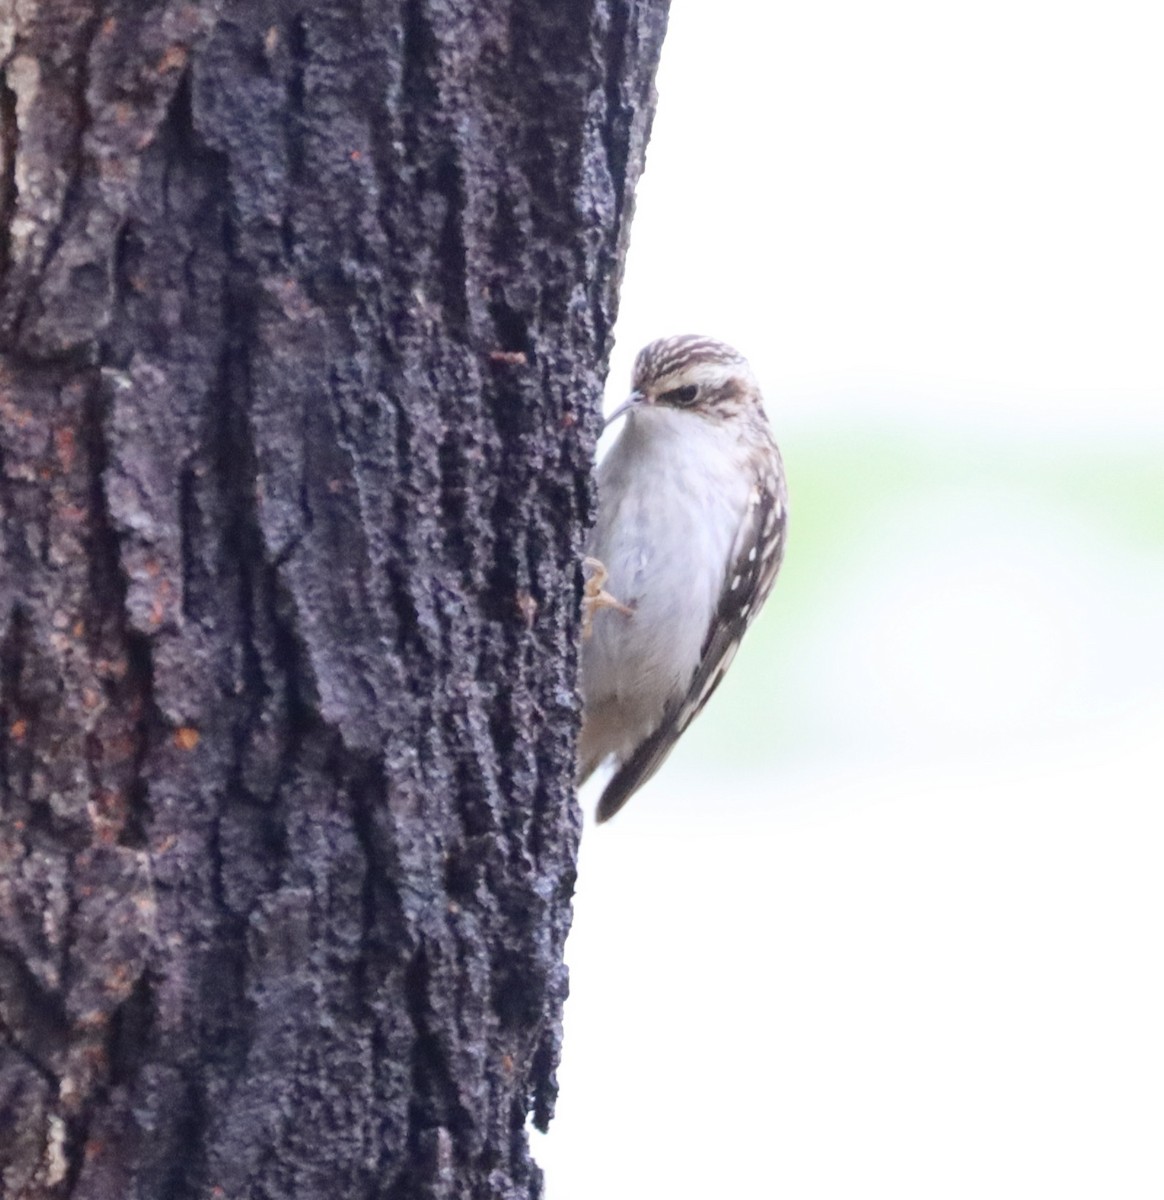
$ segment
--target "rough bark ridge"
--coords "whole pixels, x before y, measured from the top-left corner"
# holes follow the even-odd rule
[[[398,0],[107,2],[0,3],[0,1194],[7,1197],[529,1197],[542,1191],[524,1128],[552,1116],[579,813],[572,794],[579,540],[591,506],[589,470],[634,184],[642,163],[667,0]]]

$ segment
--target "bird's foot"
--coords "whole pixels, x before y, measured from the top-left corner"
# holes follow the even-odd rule
[[[603,563],[593,557],[585,557],[582,566],[591,573],[584,586],[582,605],[582,636],[584,640],[592,635],[594,615],[603,608],[611,608],[627,616],[632,616],[635,609],[619,601],[605,590],[604,585],[610,576]]]

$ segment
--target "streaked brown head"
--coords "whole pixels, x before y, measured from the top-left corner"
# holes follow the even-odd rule
[[[763,412],[759,387],[746,359],[732,347],[715,339],[698,335],[679,335],[654,340],[637,354],[633,371],[631,396],[610,417],[608,423],[632,408],[642,405],[656,405],[688,410],[710,419],[729,419],[751,412]]]

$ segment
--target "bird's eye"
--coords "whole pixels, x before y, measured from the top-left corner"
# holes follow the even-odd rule
[[[660,403],[681,406],[686,406],[691,404],[695,401],[698,391],[697,385],[686,385],[679,387],[673,388],[661,393],[658,398]]]

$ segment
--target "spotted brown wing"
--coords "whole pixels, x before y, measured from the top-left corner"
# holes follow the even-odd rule
[[[786,493],[779,457],[775,454],[772,469],[756,482],[747,514],[736,537],[731,562],[717,608],[706,635],[701,658],[686,692],[669,705],[660,724],[618,769],[601,795],[597,810],[598,821],[605,821],[615,814],[661,766],[683,732],[703,708],[724,677],[743,636],[771,590],[783,557],[786,521]]]

